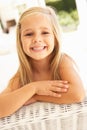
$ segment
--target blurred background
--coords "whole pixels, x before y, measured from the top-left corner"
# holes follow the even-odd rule
[[[47,5],[51,6],[56,9],[57,14],[59,22],[63,32],[62,41],[63,41],[62,46],[62,51],[63,51],[70,55],[76,62],[79,68],[81,77],[83,81],[84,85],[84,86],[87,90],[87,35],[86,37],[87,31],[87,14],[86,16],[87,8],[87,0],[6,0],[0,0],[0,91],[1,91],[6,87],[9,80],[15,73],[17,69],[19,64],[16,49],[16,26],[18,22],[18,20],[20,16],[26,9],[31,7],[34,6],[43,6]]]

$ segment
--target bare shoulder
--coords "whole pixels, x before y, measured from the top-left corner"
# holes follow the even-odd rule
[[[72,66],[77,66],[75,62],[72,57],[68,55],[65,53],[64,52],[61,56],[59,67],[65,67],[63,66],[67,67]]]
[[[68,55],[64,53],[61,57],[59,65],[59,72],[61,79],[63,79],[70,80],[76,78],[74,77],[79,77],[79,70],[77,65],[73,59],[73,58]]]
[[[1,94],[5,94],[13,91],[19,88],[20,87],[19,76],[17,72],[10,80],[7,86],[2,92]]]

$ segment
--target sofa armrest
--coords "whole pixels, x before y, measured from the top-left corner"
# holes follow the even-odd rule
[[[50,130],[48,129],[53,130],[87,130],[87,124],[86,126],[87,118],[87,96],[84,101],[79,103],[73,104],[67,104],[61,105],[49,103],[39,102],[37,102],[33,104],[26,106],[23,107],[18,110],[18,111],[11,115],[7,117],[1,118],[0,121],[0,130]]]

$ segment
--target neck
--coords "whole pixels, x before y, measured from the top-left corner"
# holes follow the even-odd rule
[[[37,60],[33,60],[31,61],[32,69],[33,71],[38,73],[47,72],[50,70],[50,59],[48,57],[47,59]]]

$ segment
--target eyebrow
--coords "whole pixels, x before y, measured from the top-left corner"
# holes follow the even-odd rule
[[[28,29],[24,29],[21,31],[26,32],[34,30],[31,28],[26,28]],[[49,30],[51,30],[49,28],[45,27],[40,27],[40,29]]]
[[[32,31],[32,29],[23,29],[22,32]]]

